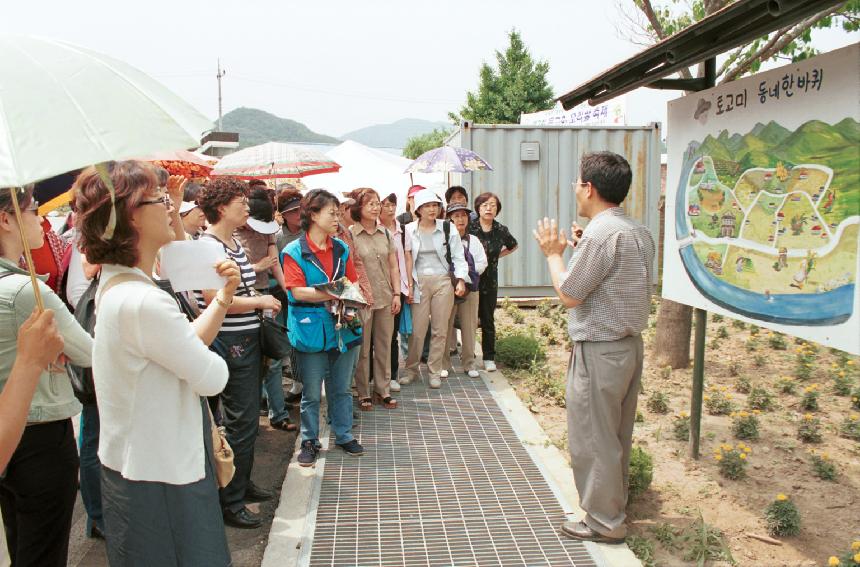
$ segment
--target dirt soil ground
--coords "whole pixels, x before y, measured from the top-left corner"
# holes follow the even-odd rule
[[[705,407],[702,423],[701,458],[696,461],[688,456],[688,443],[674,439],[673,427],[681,412],[690,412],[691,369],[675,370],[657,368],[652,345],[657,315],[653,315],[644,337],[646,344],[645,368],[634,442],[653,456],[653,481],[649,490],[628,504],[630,533],[653,550],[651,565],[688,565],[696,562],[684,558],[691,545],[676,535],[701,516],[708,525],[717,528],[737,565],[827,565],[828,556],[843,556],[860,534],[860,441],[839,436],[840,425],[860,412],[852,407],[852,397],[835,395],[833,377],[843,371],[852,382],[853,397],[860,393],[858,359],[823,347],[805,346],[789,336],[769,335],[769,331],[711,317],[708,323],[706,357],[706,395],[718,392],[729,396],[737,411],[748,410],[743,378],[772,394],[774,409],[760,412],[759,440],[743,442],[751,447],[745,479],[730,480],[721,476],[713,453],[722,444],[738,444],[731,431],[732,419],[729,415],[711,415]],[[506,372],[519,395],[531,409],[554,443],[568,456],[564,398],[564,378],[570,352],[561,308],[519,308],[508,303],[497,311],[499,337],[517,330],[538,337],[547,349],[547,371],[523,370]],[[769,544],[748,536],[768,534],[763,511],[780,492],[788,496],[797,506],[803,519],[799,536],[780,538],[781,545]],[[826,454],[839,471],[835,482],[818,479],[810,462],[810,449]],[[796,435],[805,412],[821,420],[822,443],[804,444]],[[799,407],[805,388],[818,383],[819,410],[806,412]],[[666,414],[649,411],[646,402],[655,392],[665,394],[669,406]],[[810,378],[797,380],[800,358],[811,349],[818,351],[808,354]],[[783,393],[777,381],[792,376],[796,393]],[[708,561],[709,565],[730,564],[725,561]],[[785,350],[774,349],[785,342]],[[658,312],[656,300],[651,312]]]

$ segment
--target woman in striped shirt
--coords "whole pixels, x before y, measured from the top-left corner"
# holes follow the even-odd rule
[[[253,292],[256,281],[254,269],[241,245],[234,237],[234,231],[245,224],[249,216],[248,199],[248,187],[243,181],[229,177],[220,177],[210,182],[200,193],[197,200],[210,225],[202,237],[212,239],[222,244],[228,258],[236,262],[241,271],[242,283],[238,288],[218,335],[218,342],[229,369],[229,379],[221,395],[227,438],[234,452],[235,474],[230,484],[220,491],[225,524],[242,528],[257,528],[263,520],[245,506],[246,502],[257,502],[271,498],[274,494],[251,483],[251,471],[254,460],[254,446],[258,431],[262,367],[262,356],[260,348],[260,325],[256,310],[271,310],[274,315],[280,310],[280,303],[272,295],[257,295]],[[197,294],[198,304],[203,307],[215,298],[215,290],[205,290]]]

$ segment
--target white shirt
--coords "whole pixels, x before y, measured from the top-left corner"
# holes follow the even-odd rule
[[[195,482],[205,477],[205,452],[203,438],[201,397],[219,394],[227,383],[228,371],[225,361],[206,347],[179,309],[173,297],[150,281],[134,280],[117,284],[101,299],[101,290],[115,275],[130,273],[146,278],[139,269],[115,265],[103,265],[97,301],[97,315],[93,354],[93,371],[101,424],[98,455],[103,465],[122,474],[124,478],[136,481],[151,481],[179,485]]]
[[[488,261],[486,253],[480,240],[475,236],[467,233],[463,239],[463,246],[468,249],[472,256],[475,264],[476,271],[479,275],[483,273],[488,266]]]

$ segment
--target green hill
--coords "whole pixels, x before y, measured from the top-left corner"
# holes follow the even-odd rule
[[[707,135],[700,146],[699,151],[704,155],[708,155],[715,159],[726,160],[732,160],[733,158],[732,154],[726,146],[717,137],[716,139],[710,135]],[[721,134],[726,133],[726,131],[722,131]]]
[[[754,135],[770,145],[774,145],[778,144],[787,138],[791,133],[791,132],[774,121],[771,121],[757,132],[753,131]]]
[[[836,128],[818,120],[812,120],[803,124],[786,138],[773,150],[774,154],[795,163],[802,163],[806,161],[813,160],[819,156],[830,154],[852,144],[852,141],[843,136]]]
[[[395,148],[404,148],[408,140],[413,137],[431,132],[435,129],[451,130],[451,125],[440,122],[434,122],[418,119],[407,118],[388,124],[378,124],[347,133],[340,136],[345,140],[353,140],[372,147]]]
[[[855,143],[860,143],[860,124],[852,118],[845,118],[832,127],[847,139]]]
[[[334,144],[341,143],[339,139],[313,132],[303,124],[292,120],[281,118],[259,109],[241,107],[227,113],[222,119],[224,131],[239,133],[240,148],[252,146],[271,141],[302,143],[329,143]]]

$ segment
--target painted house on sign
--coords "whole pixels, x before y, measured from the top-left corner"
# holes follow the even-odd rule
[[[702,160],[699,160],[696,164],[695,166],[694,173],[699,174],[701,174],[705,172],[705,168],[704,164]]]
[[[734,236],[734,232],[736,224],[736,219],[734,215],[728,212],[726,212],[721,218],[721,231],[720,236],[730,238]]]
[[[688,215],[692,217],[695,217],[700,215],[700,206],[697,204],[691,204],[688,208]]]

